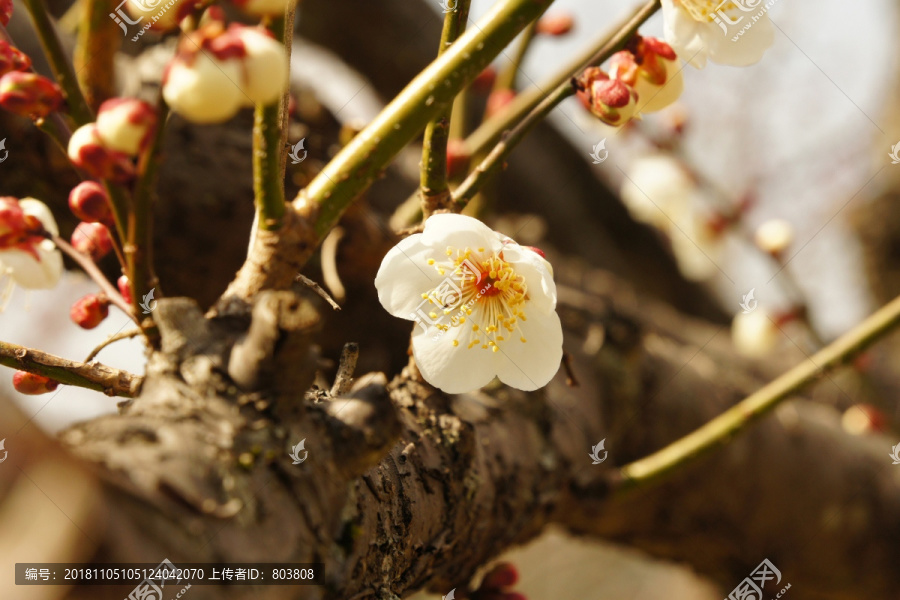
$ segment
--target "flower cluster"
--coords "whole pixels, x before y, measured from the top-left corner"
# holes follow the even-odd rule
[[[68,145],[68,156],[72,162],[93,177],[100,179],[107,179],[118,182],[126,182],[133,178],[136,170],[134,161],[148,145],[156,128],[157,120],[155,110],[146,102],[131,98],[114,98],[104,102],[100,107],[96,122],[86,124],[73,132]]]
[[[284,92],[287,86],[287,62],[284,47],[264,29],[235,24],[226,27],[222,21],[212,21],[182,38],[175,58],[168,66],[163,78],[163,96],[173,110],[189,120],[198,123],[216,123],[228,120],[242,108],[275,102]]]
[[[0,197],[0,275],[9,276],[13,282],[26,289],[48,289],[54,287],[61,276],[63,268],[62,256],[51,240],[47,238],[48,234],[58,235],[57,225],[48,207],[38,200],[31,198],[18,199],[11,197]]]
[[[375,280],[380,302],[388,312],[397,317],[418,322],[412,338],[412,350],[419,370],[426,381],[448,393],[463,393],[483,387],[496,377],[506,384],[522,390],[534,390],[547,384],[558,371],[562,355],[562,327],[556,311],[556,289],[550,264],[537,249],[522,246],[492,230],[476,219],[457,214],[437,214],[427,219],[423,233],[406,237],[385,256]]]
[[[661,40],[636,36],[629,43],[628,48],[612,55],[609,73],[597,67],[588,67],[578,80],[579,97],[584,105],[596,116],[609,125],[620,126],[642,112],[655,112],[663,109],[675,102],[683,92],[683,84],[680,61],[671,47]]]

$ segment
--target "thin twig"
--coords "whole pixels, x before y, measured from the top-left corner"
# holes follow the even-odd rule
[[[105,347],[119,340],[132,338],[142,334],[142,330],[138,328],[110,335],[107,339],[94,348],[86,358],[84,362],[87,363],[91,362]]]
[[[341,281],[337,265],[337,255],[339,244],[345,233],[343,228],[339,226],[333,229],[322,243],[320,252],[322,273],[324,282],[335,299],[340,302],[344,301],[346,297],[346,291]]]
[[[331,395],[335,397],[340,397],[347,393],[352,387],[354,373],[357,365],[359,354],[359,345],[353,341],[344,345],[341,356],[334,384],[331,390]]]
[[[698,429],[651,455],[624,466],[615,473],[612,483],[615,492],[620,493],[657,482],[725,443],[813,381],[850,362],[863,351],[900,325],[900,296],[886,305],[850,331],[812,356]]]
[[[575,374],[572,362],[572,356],[569,352],[563,351],[562,364],[567,378],[566,382],[569,387],[579,387],[580,383]]]
[[[297,279],[309,287],[327,302],[331,305],[334,310],[341,310],[341,308],[329,294],[317,283],[302,274],[298,274]]]
[[[64,384],[77,386],[102,392],[109,396],[136,397],[143,382],[143,377],[97,363],[79,363],[25,347],[0,341],[0,365],[45,376]]]
[[[427,124],[424,135],[420,182],[423,219],[428,217],[437,209],[446,208],[450,198],[447,177],[447,143],[449,139],[451,112],[452,114],[452,104]],[[455,10],[445,14],[438,55],[442,55],[458,38],[465,30],[468,20],[470,0],[458,0]]]
[[[62,238],[56,235],[50,235],[49,237],[59,249],[67,254],[81,266],[84,271],[99,285],[112,304],[116,306],[139,325],[140,324],[131,307],[124,299],[117,289],[113,286],[90,257],[78,251]]]

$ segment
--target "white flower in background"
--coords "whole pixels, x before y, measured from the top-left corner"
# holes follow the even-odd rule
[[[754,238],[755,242],[760,249],[774,256],[778,256],[792,244],[794,237],[794,229],[790,222],[783,219],[772,219],[764,223],[756,230]]]
[[[58,235],[57,225],[48,207],[41,202],[32,198],[17,199],[10,197],[0,197],[0,276],[9,276],[13,282],[26,289],[48,289],[54,287],[60,279],[63,269],[62,255],[52,242],[41,234],[45,232]]]
[[[261,29],[233,24],[226,29],[221,21],[213,21],[183,38],[178,51],[163,77],[163,96],[172,109],[191,121],[202,124],[223,122],[234,116],[242,107],[275,102],[287,88],[287,62],[284,47]]]
[[[732,340],[735,347],[740,354],[750,358],[762,358],[774,349],[779,339],[779,330],[770,316],[763,310],[759,309],[749,313],[741,313],[735,316],[732,325]]]
[[[423,233],[406,237],[385,256],[375,279],[380,301],[387,311],[396,317],[417,321],[412,340],[412,350],[418,367],[426,381],[448,393],[463,393],[480,388],[496,377],[509,386],[528,391],[547,385],[558,370],[562,356],[562,327],[555,309],[557,300],[551,265],[534,249],[522,246],[492,230],[476,219],[457,214],[438,214],[427,219]]]
[[[745,66],[757,63],[774,41],[774,27],[761,0],[662,0],[665,38],[679,56],[697,68],[703,68],[708,60],[720,64],[734,66]]]

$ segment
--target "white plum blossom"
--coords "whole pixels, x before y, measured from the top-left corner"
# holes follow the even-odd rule
[[[37,199],[27,198],[19,200],[9,197],[2,197],[0,201],[0,276],[9,276],[14,283],[26,289],[48,289],[57,285],[63,270],[63,260],[61,254],[52,241],[43,236],[44,232],[58,236],[57,225],[48,207]]]
[[[697,68],[703,68],[708,60],[720,64],[734,66],[747,66],[758,62],[774,41],[774,27],[769,18],[763,0],[662,0],[665,38],[679,56]]]
[[[556,309],[557,296],[551,265],[534,249],[520,245],[471,217],[454,214],[438,214],[429,218],[422,233],[409,236],[390,250],[383,260],[375,280],[380,302],[390,314],[400,318],[417,321],[412,338],[412,351],[419,370],[426,381],[448,393],[464,393],[483,387],[496,377],[509,386],[530,392],[549,383],[558,370],[562,356],[562,328]]]

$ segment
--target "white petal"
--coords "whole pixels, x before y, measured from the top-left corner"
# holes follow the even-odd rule
[[[440,330],[431,327],[426,330],[417,324],[412,339],[413,354],[418,368],[425,380],[446,393],[457,394],[473,391],[486,385],[496,376],[498,363],[496,359],[500,353],[495,353],[478,345],[472,348],[467,347],[470,336],[468,327],[454,328],[440,336]],[[465,335],[460,336],[458,347],[451,343],[456,337],[458,330]]]
[[[54,235],[58,235],[58,227],[51,211],[44,203],[33,198],[28,197],[20,200],[19,204],[25,214],[37,218],[42,224],[46,231]]]
[[[203,52],[199,52],[190,66],[185,65],[183,61],[176,59],[170,66],[163,88],[163,96],[173,110],[192,122],[206,124],[226,121],[237,113],[246,97],[238,84],[243,79],[239,60],[218,60]]]
[[[638,78],[635,88],[639,95],[638,112],[656,112],[662,110],[677,101],[683,92],[684,87],[681,62],[677,60],[671,61],[662,59],[666,66],[667,80],[663,86],[658,86],[651,83],[643,77]]]
[[[51,241],[45,240],[38,245],[38,253],[41,260],[37,262],[32,255],[20,250],[6,250],[0,253],[0,266],[13,280],[17,284],[26,289],[49,289],[55,287],[61,276],[63,269],[63,262],[62,255]]]
[[[563,335],[559,315],[555,311],[545,315],[530,314],[527,321],[519,322],[522,336],[528,341],[524,342],[514,338],[500,343],[500,350],[493,355],[500,360],[498,375],[502,382],[512,387],[526,391],[532,391],[547,385],[558,371],[562,357],[562,347]]]
[[[481,247],[485,248],[485,252],[498,251],[502,245],[501,236],[477,219],[465,215],[441,213],[430,217],[426,221],[422,237],[422,243],[442,251],[448,246],[456,248],[469,248],[476,250]]]
[[[544,314],[554,311],[557,303],[557,293],[550,263],[543,258],[534,251],[516,244],[507,244],[503,249],[503,259],[510,263],[517,274],[524,277],[528,292],[529,299],[524,308],[525,315],[529,315],[533,312]]]
[[[387,253],[382,262],[375,279],[375,284],[381,304],[393,316],[409,320],[414,320],[417,309],[423,303],[428,304],[428,300],[423,300],[422,294],[436,287],[446,277],[440,275],[434,267],[427,264],[427,259],[435,256],[435,250],[422,244],[422,234],[414,234],[402,240]]]
[[[697,68],[704,68],[707,58],[706,45],[703,39],[704,29],[709,29],[709,24],[705,24],[695,21],[688,13],[674,5],[673,0],[662,0],[662,6],[664,21],[664,31],[666,41],[681,59],[689,61],[691,65]],[[720,36],[721,31],[716,27]]]
[[[274,39],[252,28],[243,28],[240,33],[240,38],[243,42],[247,51],[247,55],[244,59],[246,78],[246,85],[244,90],[246,94],[244,105],[263,104],[268,104],[277,100],[283,93],[287,85],[288,69],[285,47]]]

